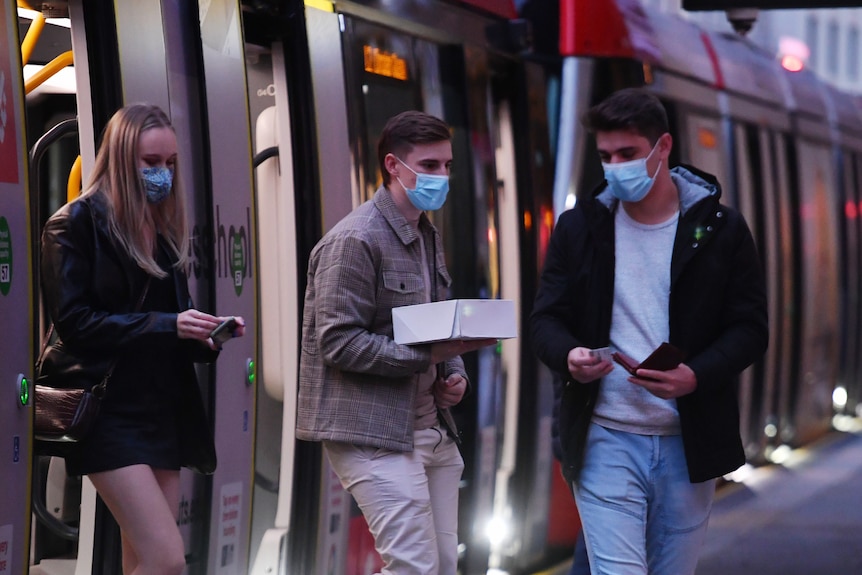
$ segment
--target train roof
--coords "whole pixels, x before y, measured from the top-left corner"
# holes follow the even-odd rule
[[[631,58],[648,63],[658,72],[678,76],[759,104],[764,109],[780,109],[808,123],[815,131],[818,123],[822,132],[833,122],[843,130],[862,134],[862,99],[845,94],[822,80],[807,69],[794,73],[783,68],[775,55],[738,34],[709,31],[680,15],[645,10],[638,0],[562,0],[560,50],[563,56]]]

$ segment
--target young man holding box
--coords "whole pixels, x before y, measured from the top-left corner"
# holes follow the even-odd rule
[[[457,567],[457,528],[458,486],[464,464],[452,435],[441,420],[448,419],[448,408],[460,402],[468,384],[460,355],[493,343],[497,340],[451,341],[406,346],[393,340],[392,308],[446,299],[451,281],[446,268],[440,236],[424,211],[440,209],[447,198],[452,151],[449,128],[441,119],[412,110],[391,118],[384,129],[377,149],[383,183],[371,200],[356,208],[321,239],[310,257],[303,323],[297,438],[321,442],[336,474],[362,510],[385,564],[383,574],[455,575]]]

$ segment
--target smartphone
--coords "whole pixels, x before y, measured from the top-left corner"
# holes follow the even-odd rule
[[[234,317],[230,317],[221,323],[211,332],[210,336],[215,344],[219,346],[233,337],[233,333],[237,327],[237,323]]]

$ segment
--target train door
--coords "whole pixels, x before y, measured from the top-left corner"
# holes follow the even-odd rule
[[[847,226],[847,259],[845,265],[850,278],[847,288],[848,298],[848,309],[857,311],[849,314],[848,321],[851,335],[847,343],[847,364],[844,385],[846,396],[844,402],[840,407],[842,414],[859,417],[862,404],[862,358],[857,352],[862,344],[862,279],[862,205],[862,154],[856,149],[847,153],[844,159],[844,214]]]
[[[788,258],[785,236],[782,232],[783,218],[788,194],[786,164],[782,152],[780,135],[774,131],[761,128],[758,132],[759,145],[763,159],[763,186],[762,203],[765,225],[761,249],[767,286],[769,329],[772,336],[766,353],[761,408],[760,413],[751,414],[760,419],[753,419],[752,442],[756,440],[758,449],[756,459],[750,448],[749,456],[758,460],[767,454],[777,433],[779,387],[781,382],[792,378],[789,360],[794,356],[789,350],[792,328],[781,324],[793,314],[787,312],[792,309],[792,291],[788,281],[792,267],[792,258]]]
[[[842,260],[840,265],[846,313],[842,314],[843,330],[841,363],[834,401],[836,413],[843,416],[854,416],[857,405],[860,401],[860,385],[858,367],[858,350],[862,344],[862,333],[859,321],[860,298],[862,287],[862,269],[859,264],[861,235],[859,227],[860,217],[859,187],[857,167],[859,152],[846,146],[841,151],[841,199],[839,207],[839,220],[843,223],[841,236],[843,241]]]
[[[776,324],[779,317],[781,275],[777,228],[777,211],[778,195],[784,192],[776,187],[774,158],[768,130],[748,124],[739,123],[734,126],[733,139],[735,154],[733,171],[737,205],[751,229],[763,265],[766,282],[771,334],[776,332]],[[770,346],[764,359],[742,373],[740,391],[740,430],[749,459],[754,460],[761,458],[765,452],[765,431],[774,411],[774,391],[771,387],[776,380],[778,346]]]
[[[182,470],[178,522],[186,544],[189,573],[239,573],[245,571],[250,510],[254,420],[253,367],[256,350],[256,280],[251,207],[251,165],[246,94],[234,88],[245,84],[245,70],[241,50],[240,10],[238,2],[212,2],[199,11],[195,6],[155,0],[139,3],[69,2],[68,11],[70,25],[65,42],[74,52],[78,126],[84,182],[93,164],[97,135],[112,113],[126,102],[147,101],[160,105],[172,118],[183,163],[182,177],[189,194],[189,211],[193,229],[189,275],[190,288],[196,307],[222,315],[243,315],[248,321],[247,337],[227,344],[216,366],[199,369],[203,395],[213,418],[220,465],[215,475],[206,477]],[[62,488],[56,507],[69,516],[65,525],[78,524],[65,535],[72,539],[72,549],[53,561],[50,554],[36,553],[34,572],[115,573],[120,569],[118,528],[86,479],[75,495]],[[44,545],[38,528],[33,546],[49,553],[54,546]],[[35,224],[36,229],[57,206],[50,202]],[[199,62],[211,81],[207,91]],[[70,189],[70,199],[80,192],[80,178],[74,191]],[[58,474],[62,483],[71,480],[61,470]]]
[[[497,424],[499,459],[496,470],[490,521],[481,516],[490,549],[488,567],[506,570],[525,570],[537,565],[560,549],[569,556],[577,535],[579,524],[570,489],[565,483],[553,458],[552,431],[554,392],[551,372],[532,354],[527,327],[540,272],[543,255],[553,222],[553,163],[551,159],[546,90],[548,78],[544,69],[530,62],[507,61],[490,58],[491,103],[489,112],[491,137],[495,147],[496,188],[489,204],[496,212],[497,227],[491,231],[497,239],[497,254],[492,254],[491,262],[499,261],[499,287],[493,287],[503,298],[516,300],[522,329],[519,339],[502,341],[501,421]]]
[[[694,113],[685,115],[685,139],[683,147],[687,156],[684,160],[717,175],[724,191],[722,201],[739,209],[746,219],[759,250],[767,284],[770,327],[771,334],[781,334],[778,321],[789,316],[780,312],[785,306],[782,293],[787,288],[784,281],[789,269],[785,252],[780,242],[781,209],[789,192],[783,157],[778,148],[781,140],[766,127],[760,127],[729,118],[723,120]],[[740,431],[749,461],[762,461],[768,454],[768,443],[777,433],[778,374],[789,354],[781,354],[782,338],[777,335],[772,339],[765,358],[742,373],[740,379]],[[751,104],[735,108],[746,114],[752,114]]]
[[[805,161],[798,161],[800,230],[803,259],[802,318],[801,344],[799,362],[800,380],[791,405],[797,426],[791,439],[795,442],[805,442],[823,433],[831,423],[833,383],[837,375],[839,343],[837,339],[840,305],[838,299],[839,289],[835,197],[836,186],[832,154],[828,145],[801,137],[796,143],[796,157]]]
[[[799,193],[798,180],[793,174],[794,161],[792,139],[786,134],[775,134],[773,138],[774,156],[776,163],[776,188],[777,232],[780,238],[779,251],[775,256],[780,259],[781,269],[779,295],[780,316],[776,332],[771,332],[770,346],[775,345],[780,351],[778,371],[773,400],[774,412],[766,421],[765,433],[771,444],[767,449],[767,456],[780,443],[791,440],[793,433],[793,422],[792,401],[800,376],[798,366],[800,344],[800,333],[802,297],[802,260],[799,227]]]
[[[304,292],[308,256],[318,239],[358,204],[347,126],[347,109],[341,40],[343,22],[328,1],[306,1],[303,18],[287,18],[276,27],[258,17],[246,18],[246,37],[257,44],[249,46],[249,94],[253,119],[260,249],[260,283],[261,307],[267,311],[261,319],[262,353],[259,385],[252,548],[256,550],[249,572],[256,574],[295,572],[345,573],[348,566],[348,544],[362,539],[350,536],[350,499],[326,463],[317,444],[295,441],[295,429],[301,305]],[[351,558],[351,568],[361,568]]]
[[[240,315],[248,319],[246,337],[226,344],[216,364],[211,398],[216,446],[220,462],[211,480],[207,514],[210,519],[206,561],[207,574],[238,575],[247,571],[250,554],[249,543],[253,489],[256,404],[255,390],[260,310],[258,303],[257,225],[252,213],[253,189],[251,130],[242,24],[242,11],[238,0],[214,0],[199,6],[202,73],[205,79],[206,115],[200,119],[207,140],[210,196],[203,201],[202,252],[212,257],[209,268],[204,267],[200,277],[211,281],[212,309],[220,315]]]
[[[341,519],[347,512],[344,493],[331,498],[332,486],[340,493],[340,487],[322,467],[320,455],[311,444],[296,441],[295,432],[301,314],[308,254],[321,234],[322,221],[347,212],[351,205],[349,170],[328,170],[325,179],[331,190],[341,189],[320,199],[315,186],[323,171],[316,168],[317,159],[349,165],[346,130],[329,129],[315,133],[317,115],[336,125],[345,112],[343,74],[334,72],[341,64],[341,55],[332,39],[339,36],[338,20],[332,10],[307,7],[306,19],[288,18],[271,27],[272,14],[262,17],[249,12],[244,19],[248,73],[248,88],[254,136],[256,176],[256,199],[260,260],[261,329],[261,362],[258,372],[254,497],[250,573],[313,572],[318,564],[324,573],[344,564]]]
[[[318,237],[361,202],[371,197],[380,182],[375,153],[377,139],[386,119],[402,110],[421,109],[444,118],[453,128],[454,168],[452,174],[452,191],[446,206],[431,216],[444,237],[449,265],[455,281],[454,297],[500,297],[500,286],[495,161],[491,139],[496,119],[489,120],[488,64],[483,52],[444,42],[417,35],[407,21],[388,19],[389,26],[374,23],[366,10],[337,14],[328,2],[307,2],[305,13],[311,88],[315,97],[306,103],[314,123],[313,138],[294,137],[315,149],[314,161],[318,176],[319,198],[309,200],[319,211],[306,212],[316,223],[297,216],[297,232],[302,238],[317,225]],[[300,442],[295,446],[292,494],[286,493],[285,464],[293,437],[293,422],[287,413],[288,395],[296,392],[288,382],[284,389],[285,417],[283,422],[281,476],[276,528],[264,534],[254,573],[264,573],[269,566],[313,572],[358,573],[372,572],[381,566],[364,520],[321,456],[319,445]],[[456,417],[467,438],[463,452],[468,464],[461,495],[465,562],[486,563],[483,528],[492,508],[497,452],[497,428],[502,400],[499,350],[490,349],[478,357],[467,358],[477,395]],[[302,517],[304,530],[289,527],[292,520]],[[276,114],[281,114],[278,85],[275,81]],[[291,513],[283,514],[285,497],[292,501]],[[297,86],[288,98],[292,107]]]
[[[388,118],[403,110],[420,109],[444,119],[452,127],[454,162],[451,177],[451,192],[444,207],[429,215],[443,237],[446,260],[454,281],[451,297],[500,297],[497,206],[494,195],[496,180],[489,113],[489,65],[484,51],[464,46],[423,39],[408,31],[384,27],[352,15],[344,15],[344,56],[349,110],[348,119],[354,154],[353,178],[361,200],[369,199],[381,182],[375,151],[377,139]],[[487,541],[483,528],[490,518],[497,461],[496,441],[502,398],[500,361],[497,349],[489,348],[464,358],[475,390],[453,412],[465,440],[461,448],[466,467],[461,486],[459,520],[459,540],[464,544],[462,562],[469,573],[482,568],[487,560]],[[348,574],[353,564],[366,568],[378,561],[362,517],[355,507],[351,507]]]
[[[28,564],[30,521],[32,404],[29,383],[32,376],[33,354],[30,335],[33,330],[30,247],[32,240],[29,219],[28,171],[23,117],[24,99],[22,76],[22,57],[20,49],[15,3],[3,0],[0,4],[0,116],[0,317],[7,333],[0,354],[0,387],[4,389],[0,408],[0,483],[4,486],[0,498],[0,572],[15,574],[26,573]]]

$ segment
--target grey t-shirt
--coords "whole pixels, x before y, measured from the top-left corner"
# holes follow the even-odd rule
[[[615,212],[615,276],[610,341],[611,347],[640,362],[669,337],[669,319],[670,267],[673,244],[679,219],[679,211],[663,223],[651,225],[641,224],[632,219],[620,203]],[[645,435],[674,435],[680,433],[679,418],[675,401],[658,398],[643,388],[628,381],[629,375],[621,366],[615,365],[614,370],[603,379],[592,421],[608,428]]]

